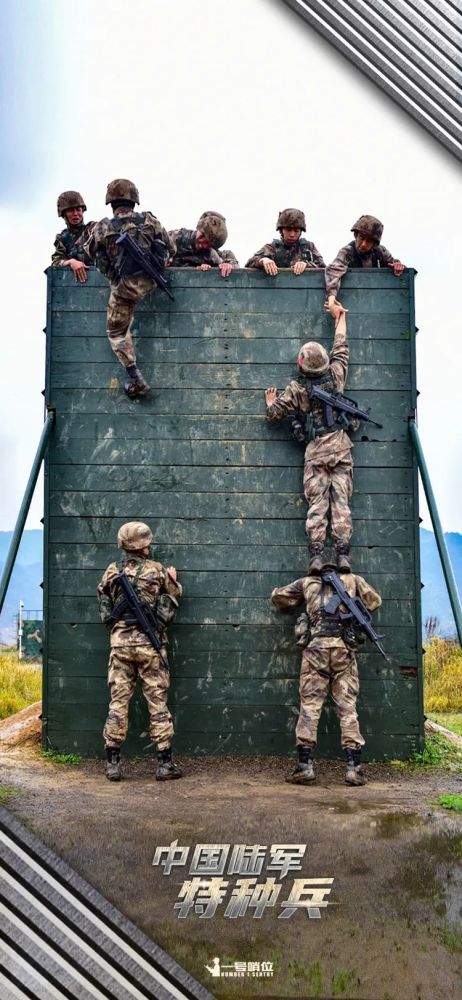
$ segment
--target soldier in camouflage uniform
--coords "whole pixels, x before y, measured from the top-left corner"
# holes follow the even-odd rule
[[[383,231],[383,225],[376,217],[369,215],[363,215],[356,221],[351,230],[354,234],[354,240],[341,249],[332,263],[326,267],[325,274],[327,301],[327,306],[333,317],[337,318],[342,307],[336,298],[343,276],[349,268],[380,268],[387,267],[392,269],[395,276],[400,276],[406,267],[380,243]]]
[[[170,231],[169,235],[176,247],[176,253],[169,259],[168,266],[175,267],[192,267],[204,270],[208,270],[214,267],[218,267],[223,278],[227,278],[233,269],[239,267],[238,261],[231,250],[220,250],[228,235],[225,217],[216,211],[206,211],[200,216],[195,231],[183,228]]]
[[[110,281],[111,289],[107,312],[107,333],[112,349],[126,370],[129,380],[125,385],[126,394],[132,399],[145,395],[151,389],[136,363],[136,356],[131,331],[131,324],[136,304],[157,287],[154,280],[141,272],[128,254],[116,245],[117,238],[126,231],[143,251],[149,251],[154,246],[165,262],[169,254],[173,253],[175,248],[168,234],[156,217],[149,212],[134,212],[135,203],[139,205],[139,193],[134,183],[126,179],[117,179],[109,183],[106,195],[106,204],[110,203],[114,213],[112,219],[104,218],[95,225],[86,248],[94,259],[97,267]]]
[[[347,610],[341,604],[334,614],[329,614],[324,610],[334,592],[334,588],[319,576],[308,576],[272,591],[271,600],[279,609],[291,609],[305,604],[305,614],[297,624],[298,644],[304,646],[300,678],[300,712],[296,728],[296,740],[298,763],[293,773],[287,780],[296,784],[309,784],[315,780],[313,762],[317,738],[317,728],[323,705],[330,690],[340,723],[342,748],[346,751],[347,762],[346,783],[353,785],[364,785],[366,780],[361,767],[361,749],[365,742],[360,732],[356,708],[359,685],[357,662],[353,650],[358,645],[353,629],[346,631],[339,614]],[[382,605],[381,598],[361,576],[351,573],[342,581],[349,596],[361,598],[370,612]]]
[[[124,558],[119,566],[114,561],[107,568],[98,587],[99,610],[102,621],[111,628],[111,650],[109,662],[108,683],[111,693],[109,710],[103,733],[107,758],[106,773],[109,780],[120,780],[120,748],[127,735],[129,704],[139,677],[149,712],[149,734],[157,749],[157,781],[182,777],[182,773],[172,760],[171,746],[173,734],[172,720],[167,704],[169,685],[169,673],[166,660],[167,624],[173,618],[182,589],[176,578],[176,569],[172,566],[167,568],[150,558],[150,546],[153,536],[149,527],[141,522],[128,522],[120,528],[117,539],[118,547],[124,549]],[[154,611],[159,626],[158,633],[162,646],[160,653],[156,651],[128,608],[118,620],[117,606],[123,593],[117,578],[120,572],[125,573],[146,607]]]
[[[295,275],[300,275],[308,268],[324,268],[325,264],[322,257],[314,243],[303,238],[301,234],[306,231],[305,215],[301,210],[290,208],[280,212],[277,221],[276,228],[280,234],[281,239],[276,239],[265,245],[247,261],[246,268],[263,269],[269,276],[276,276],[279,268],[290,268]]]
[[[305,381],[313,382],[326,392],[343,391],[347,376],[349,356],[345,311],[342,307],[336,327],[333,346],[329,357],[322,345],[310,341],[301,348],[298,359],[302,380],[292,380],[279,396],[275,387],[265,390],[268,421],[275,422],[290,414],[311,414],[314,436],[305,449],[304,474],[304,492],[308,505],[306,525],[311,559],[309,573],[319,573],[323,565],[323,551],[326,538],[329,509],[331,517],[331,532],[337,556],[337,567],[340,572],[350,572],[349,550],[352,531],[352,521],[349,503],[352,491],[352,443],[345,429],[329,429],[325,427],[323,404],[316,399],[310,400]],[[356,429],[358,424],[354,417],[350,422],[351,429]]]
[[[86,210],[86,206],[80,193],[75,191],[65,191],[59,195],[57,202],[58,216],[64,219],[67,228],[56,236],[52,258],[52,267],[70,267],[77,281],[84,283],[87,279],[87,267],[94,263],[88,253],[83,249],[83,245],[90,237],[94,222],[84,223],[83,215]]]

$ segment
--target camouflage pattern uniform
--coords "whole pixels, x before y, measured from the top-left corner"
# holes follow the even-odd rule
[[[196,230],[191,230],[183,228],[169,231],[169,236],[176,246],[176,251],[173,257],[169,261],[168,266],[181,268],[188,267],[199,267],[203,264],[208,264],[212,267],[217,267],[224,262],[230,263],[235,267],[239,266],[238,261],[234,254],[231,250],[217,250],[212,247],[203,250],[195,248],[195,236]]]
[[[359,688],[358,669],[355,654],[345,643],[341,635],[342,629],[338,615],[328,616],[330,620],[327,625],[322,610],[334,593],[333,588],[318,576],[308,576],[297,580],[287,586],[273,590],[271,600],[280,609],[292,609],[304,603],[310,624],[311,638],[303,653],[300,678],[300,711],[296,729],[296,742],[298,747],[314,747],[317,739],[317,728],[323,705],[330,690],[340,724],[342,749],[359,749],[365,744],[359,728],[356,705]],[[342,577],[342,582],[350,597],[360,597],[371,612],[381,605],[381,598],[361,576],[350,573]],[[339,611],[346,610],[341,604]]]
[[[112,349],[124,367],[136,364],[136,357],[131,330],[131,324],[136,304],[156,288],[156,284],[152,279],[144,275],[134,274],[119,275],[117,266],[120,250],[116,243],[117,236],[127,231],[142,250],[148,250],[155,239],[163,240],[169,253],[174,253],[175,248],[168,234],[156,217],[149,212],[136,212],[125,207],[117,207],[112,218],[104,218],[95,225],[86,249],[94,259],[97,268],[107,277],[111,284],[111,290],[107,310],[107,333]]]
[[[324,268],[325,264],[321,255],[313,242],[301,238],[295,243],[285,244],[280,238],[266,244],[247,261],[245,268],[263,269],[262,259],[266,257],[274,260],[278,268],[291,268],[296,261],[306,261],[308,268]]]
[[[359,254],[355,246],[354,240],[339,250],[333,262],[327,266],[325,272],[326,292],[327,296],[336,295],[340,287],[342,277],[349,268],[387,268],[388,264],[397,261],[383,244],[376,245],[367,253]]]
[[[111,650],[109,662],[108,683],[110,690],[110,706],[103,733],[106,747],[119,748],[127,736],[129,705],[138,676],[147,702],[150,722],[149,735],[159,751],[170,748],[173,735],[173,723],[167,704],[169,685],[169,672],[147,637],[137,624],[129,624],[122,620],[113,625],[111,632]],[[176,599],[181,596],[182,588],[161,564],[136,552],[125,552],[122,562],[122,569],[130,579],[141,599],[149,605],[154,607],[157,596],[165,593]],[[115,579],[121,568],[114,562],[105,571],[97,591],[101,618],[103,622],[107,621],[120,594],[120,588]],[[167,635],[165,630],[159,634],[162,642],[162,657],[166,659]]]
[[[326,538],[329,508],[330,508],[332,538],[337,551],[348,550],[352,532],[352,521],[349,502],[352,492],[353,465],[351,452],[352,443],[346,430],[338,429],[324,433],[321,426],[321,434],[308,443],[305,451],[303,487],[308,506],[306,529],[311,551],[322,551]],[[271,421],[278,421],[287,415],[297,413],[314,413],[307,390],[301,382],[293,380],[277,398],[272,406],[267,407],[267,418]],[[343,392],[348,372],[349,351],[346,332],[338,326],[335,333],[333,345],[330,355],[327,375],[334,390]],[[326,383],[323,388],[332,391]]]
[[[72,226],[68,224],[64,230],[56,236],[54,243],[54,252],[52,256],[52,267],[59,267],[65,266],[67,261],[72,258],[78,260],[87,265],[91,265],[95,262],[84,248],[84,244],[90,240],[91,234],[96,222],[90,222]]]

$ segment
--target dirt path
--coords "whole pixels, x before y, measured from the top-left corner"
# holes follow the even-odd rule
[[[462,816],[444,811],[433,803],[439,794],[462,791],[461,777],[442,772],[405,775],[385,765],[370,765],[368,786],[351,790],[344,784],[342,763],[318,762],[316,786],[301,789],[284,782],[291,763],[277,758],[239,758],[184,760],[185,779],[180,782],[156,783],[152,761],[126,761],[124,779],[119,785],[106,782],[100,760],[67,767],[44,760],[34,744],[0,752],[1,782],[18,790],[5,804],[31,829],[218,997],[347,997],[362,1000],[436,1000],[462,996]],[[282,879],[281,902],[290,889],[294,878],[334,877],[329,906],[317,920],[297,911],[289,920],[278,920],[281,904],[255,919],[250,908],[244,918],[231,919],[223,916],[228,897],[213,919],[204,919],[194,912],[180,920],[173,907],[190,866],[173,868],[170,878],[151,864],[156,847],[173,842],[192,848],[197,844],[307,844],[301,870]],[[276,972],[271,981],[254,978],[212,978],[206,968],[217,955],[223,963],[272,961]],[[261,882],[275,873],[264,869],[256,881]],[[233,889],[238,876],[228,876]]]

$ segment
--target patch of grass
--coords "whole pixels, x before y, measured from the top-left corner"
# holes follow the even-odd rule
[[[332,977],[331,986],[331,991],[332,997],[342,997],[347,991],[351,996],[351,991],[359,985],[359,980],[356,973],[341,969]]]
[[[41,665],[37,663],[19,660],[17,652],[13,649],[0,652],[0,719],[5,719],[41,699],[42,677]]]
[[[58,764],[73,765],[81,763],[82,757],[71,753],[67,754],[61,753],[51,750],[41,751],[44,758]]]
[[[434,636],[425,645],[424,668],[424,697],[426,711],[436,713],[455,713],[462,712],[462,651],[458,644],[455,640],[444,639],[438,636]]]
[[[426,739],[425,749],[421,752],[415,753],[404,766],[413,770],[421,769],[428,770],[436,768],[444,769],[453,772],[462,773],[462,752],[456,747],[450,743],[440,734],[433,734]]]
[[[20,795],[20,790],[14,786],[0,785],[0,803],[6,803],[10,798],[14,798]]]
[[[462,713],[445,713],[427,712],[428,718],[458,735],[462,736]]]
[[[437,929],[436,936],[438,939],[451,954],[458,954],[462,953],[462,933],[450,925],[445,925],[442,927]]]
[[[451,794],[449,793],[447,794],[440,795],[436,801],[437,804],[442,805],[445,809],[451,810],[462,813],[462,795],[456,794]]]

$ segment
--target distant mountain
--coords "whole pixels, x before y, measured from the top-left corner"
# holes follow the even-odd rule
[[[24,532],[6,600],[0,619],[0,642],[13,642],[12,628],[14,616],[18,613],[19,601],[24,601],[26,610],[41,610],[43,605],[43,594],[40,585],[43,578],[43,530],[31,530]],[[422,592],[422,615],[423,627],[427,618],[436,617],[439,621],[438,631],[444,635],[455,634],[455,626],[434,535],[431,531],[421,528],[420,533],[421,555],[421,578],[424,585]],[[459,591],[462,595],[462,533],[446,533],[445,538]],[[13,532],[0,532],[0,568],[3,567]]]

